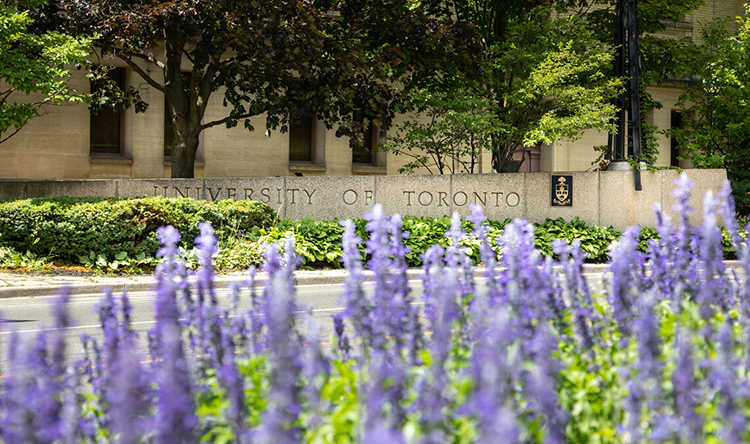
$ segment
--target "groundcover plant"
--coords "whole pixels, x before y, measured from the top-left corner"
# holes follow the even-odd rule
[[[607,295],[591,294],[581,271],[584,257],[577,243],[555,243],[556,259],[543,257],[534,247],[532,225],[518,219],[507,226],[500,237],[501,255],[493,253],[478,207],[469,218],[481,243],[483,274],[479,279],[460,242],[464,235],[459,217],[454,215],[448,248],[434,246],[424,254],[423,297],[413,297],[407,278],[401,219],[375,207],[367,216],[370,237],[363,256],[352,223],[344,223],[343,261],[349,272],[342,297],[345,309],[333,318],[335,337],[327,347],[311,314],[296,304],[293,272],[298,262],[292,240],[266,248],[264,268],[270,278],[261,291],[254,288],[255,271],[251,268],[245,285],[232,286],[229,308],[220,305],[214,286],[211,259],[218,249],[210,225],[203,225],[199,239],[201,268],[192,276],[175,257],[180,234],[170,226],[159,230],[164,260],[156,271],[155,326],[148,334],[149,357],[139,355],[138,338],[130,326],[130,306],[126,294],[116,297],[106,290],[98,307],[103,333],[101,341],[84,337],[85,359],[67,363],[63,329],[70,325],[64,291],[54,306],[55,325],[34,338],[12,335],[8,351],[9,375],[0,380],[0,439],[6,443],[183,443],[200,442],[275,443],[516,443],[748,442],[750,403],[750,283],[725,269],[717,217],[722,216],[732,235],[744,274],[750,269],[750,249],[738,232],[728,183],[718,197],[705,196],[703,226],[690,226],[688,199],[691,185],[684,174],[676,183],[679,223],[673,225],[665,212],[655,206],[659,240],[652,240],[648,254],[638,252],[638,228],[628,229],[612,250]],[[372,290],[365,291],[365,268],[374,271]],[[250,305],[240,306],[239,295],[250,294]]]

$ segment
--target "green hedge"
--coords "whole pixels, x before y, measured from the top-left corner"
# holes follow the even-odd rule
[[[0,245],[11,247],[18,251],[29,251],[40,256],[50,256],[75,262],[93,252],[111,257],[125,251],[132,258],[141,253],[153,257],[159,247],[156,237],[156,228],[167,225],[173,225],[183,234],[183,247],[190,248],[194,239],[199,233],[198,223],[208,220],[214,227],[219,238],[243,236],[255,227],[266,228],[273,226],[277,216],[273,210],[265,204],[254,201],[199,201],[183,198],[164,198],[160,197],[129,199],[59,197],[22,200],[0,203]]]
[[[259,265],[262,260],[262,244],[282,239],[289,234],[296,236],[296,249],[307,268],[340,267],[342,228],[337,221],[279,220],[271,208],[259,202],[229,200],[212,202],[181,198],[154,197],[137,199],[78,198],[47,198],[0,203],[0,247],[12,248],[5,254],[0,254],[0,266],[11,267],[15,264],[26,264],[33,260],[55,258],[97,269],[133,271],[146,270],[156,264],[155,254],[159,247],[155,234],[156,228],[172,224],[182,233],[185,260],[190,264],[194,263],[193,239],[199,235],[198,223],[210,221],[219,239],[220,253],[216,260],[217,267],[242,269],[250,265]],[[611,227],[590,226],[577,218],[570,221],[557,219],[534,225],[536,246],[545,255],[553,255],[552,242],[558,239],[579,240],[589,262],[604,262],[609,259],[608,248],[622,234]],[[432,244],[449,245],[444,235],[450,226],[450,217],[433,218],[404,216],[402,229],[410,235],[404,241],[409,250],[406,257],[409,266],[421,266],[423,252]],[[493,244],[510,219],[502,221],[488,221],[488,232]],[[477,240],[469,236],[463,243],[474,262],[480,261]],[[659,237],[654,228],[643,228],[640,250],[646,252],[648,239]],[[356,219],[357,233],[365,242],[368,238],[365,219]],[[724,253],[726,258],[735,258],[731,243],[725,232]],[[472,232],[471,222],[463,221],[465,232]]]

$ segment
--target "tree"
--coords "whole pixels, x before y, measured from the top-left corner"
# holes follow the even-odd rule
[[[614,2],[610,0],[534,0],[521,2],[514,0],[425,0],[421,3],[435,15],[475,24],[482,37],[474,54],[478,54],[484,70],[480,80],[462,81],[453,78],[426,86],[433,91],[449,91],[455,88],[469,88],[473,94],[486,100],[490,111],[496,114],[497,129],[489,135],[494,170],[506,171],[518,151],[524,160],[526,147],[563,138],[575,139],[586,129],[611,130],[609,120],[615,109],[608,101],[621,89],[623,79],[613,79],[610,61],[612,34],[615,18]],[[691,42],[649,35],[642,37],[643,85],[658,83],[679,71]],[[638,11],[641,30],[649,34],[664,30],[666,21],[677,21],[687,12],[701,4],[703,0],[641,0]],[[641,108],[661,106],[646,95]],[[643,152],[653,154],[655,138],[647,133],[645,140],[653,142]]]
[[[86,97],[71,89],[66,81],[71,75],[65,65],[85,64],[85,56],[89,54],[92,40],[86,36],[74,37],[56,32],[35,33],[32,28],[34,24],[28,12],[18,9],[38,6],[41,2],[23,1],[11,6],[4,2],[0,4],[0,143],[4,142],[16,134],[33,118],[40,115],[40,111],[44,106],[59,105],[67,101],[84,101]],[[23,100],[22,97],[40,93],[38,98]]]
[[[407,0],[358,0],[339,2],[302,2],[290,0],[137,0],[118,2],[107,0],[59,0],[72,26],[81,33],[97,32],[100,36],[95,43],[100,52],[113,54],[126,63],[151,86],[165,94],[174,129],[174,142],[172,148],[172,177],[193,177],[193,168],[200,132],[217,125],[236,126],[240,121],[251,131],[250,117],[266,114],[266,128],[280,128],[284,132],[290,119],[315,116],[325,121],[329,129],[338,124],[337,135],[361,140],[371,121],[383,130],[389,128],[393,115],[392,105],[400,95],[396,83],[410,84],[412,76],[437,70],[436,54],[453,53],[460,58],[463,45],[472,43],[471,28],[458,24],[450,24],[428,16]],[[209,100],[219,90],[227,114],[214,120],[204,121]],[[144,63],[161,71],[163,79],[144,70]],[[146,56],[144,50],[157,49],[156,57]],[[181,72],[186,63],[191,67],[187,75]]]
[[[483,105],[472,111],[453,109],[462,114],[463,126],[469,123],[482,131],[456,132],[450,136],[442,135],[440,140],[453,142],[462,147],[479,147],[491,150],[493,168],[499,172],[509,171],[511,165],[518,166],[524,161],[526,148],[541,142],[549,143],[562,138],[578,139],[583,129],[594,128],[605,130],[611,128],[609,120],[615,109],[610,102],[620,89],[621,80],[608,77],[612,57],[608,47],[597,40],[581,18],[574,16],[554,18],[551,9],[542,2],[493,2],[488,10],[479,7],[479,3],[454,3],[457,14],[473,21],[483,33],[480,54],[484,74],[477,80],[467,79],[457,93]],[[456,102],[455,86],[441,82],[427,87],[435,97],[449,98],[441,103],[432,103],[429,114],[444,116],[446,107],[464,106],[460,101]],[[432,152],[448,153],[449,147],[433,145]],[[513,155],[522,151],[521,162],[516,162]],[[441,96],[440,91],[451,92]],[[455,136],[464,138],[456,142]],[[476,137],[485,138],[480,143]]]
[[[678,105],[681,109],[681,128],[674,128],[668,133],[678,139],[686,157],[698,168],[725,168],[732,184],[738,212],[745,215],[750,213],[750,16],[737,19],[737,32],[731,32],[727,19],[705,24],[702,31],[704,43],[697,48],[688,67],[693,79],[684,84],[685,92],[681,95]]]
[[[409,93],[405,103],[400,109],[413,111],[407,120],[398,126],[396,134],[390,136],[383,148],[390,153],[412,158],[398,170],[402,173],[413,173],[415,169],[423,168],[432,174],[474,173],[483,150],[489,150],[490,135],[499,124],[487,101],[467,89],[445,92],[426,89],[416,89]]]

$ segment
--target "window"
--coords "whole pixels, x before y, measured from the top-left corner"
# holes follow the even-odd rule
[[[674,135],[670,139],[670,166],[685,167],[686,165],[679,158],[682,154],[682,150],[680,144],[678,140]],[[671,129],[683,129],[684,127],[682,119],[682,115],[679,111],[675,110],[671,110]]]
[[[352,150],[352,163],[357,164],[375,165],[376,154],[377,140],[377,132],[372,124],[370,124],[365,132],[363,143],[357,143]]]
[[[324,123],[313,117],[305,117],[297,119],[290,119],[289,124],[289,171],[295,173],[295,175],[301,175],[309,173],[318,174],[326,171],[325,162],[325,128]]]
[[[105,106],[98,112],[90,115],[90,155],[118,156],[122,154],[122,125],[123,113],[115,111],[113,108]],[[107,71],[107,77],[116,85],[122,89],[125,89],[125,69],[112,67]],[[91,83],[91,94],[99,92],[102,88],[101,84]]]
[[[289,125],[289,162],[308,162],[313,163],[315,159],[315,138],[315,123],[312,118],[303,118],[299,119],[290,120]]]
[[[352,149],[352,173],[369,175],[372,174],[386,174],[386,152],[378,149],[379,141],[379,128],[370,123],[364,135],[362,143],[356,144]]]

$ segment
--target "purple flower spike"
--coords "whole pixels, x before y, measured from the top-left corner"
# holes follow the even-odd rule
[[[701,306],[701,313],[705,319],[709,319],[713,313],[713,305],[729,308],[730,304],[726,297],[730,283],[725,272],[726,267],[723,262],[722,233],[718,225],[715,210],[718,202],[710,190],[705,194],[704,205],[704,223],[702,227],[699,253],[702,267],[702,278],[703,282],[698,292],[697,299]]]
[[[307,329],[306,340],[306,346],[304,352],[303,373],[307,382],[304,388],[304,393],[309,407],[312,411],[310,420],[307,426],[314,427],[318,425],[322,422],[321,417],[329,406],[321,400],[321,392],[327,378],[330,373],[330,364],[325,354],[321,348],[320,326],[313,316],[312,307],[307,308],[306,319],[306,325]]]
[[[482,211],[482,207],[476,204],[470,204],[471,214],[467,219],[472,223],[474,228],[472,234],[480,241],[480,255],[481,261],[484,266],[483,277],[487,279],[488,285],[488,292],[486,296],[488,303],[494,305],[499,299],[497,280],[498,276],[496,269],[497,265],[497,254],[492,248],[486,229],[485,222],[486,218]]]
[[[641,229],[637,225],[627,229],[618,242],[610,248],[610,255],[612,259],[609,264],[609,270],[611,274],[611,290],[609,294],[609,301],[611,305],[613,315],[623,336],[622,340],[627,340],[631,334],[630,324],[635,314],[635,304],[639,291],[643,286],[642,277],[644,273],[644,255],[638,251],[638,240]]]
[[[345,330],[345,326],[343,318],[343,313],[339,313],[333,316],[334,330],[336,337],[336,348],[342,361],[348,360],[351,349],[351,345]]]
[[[157,371],[158,389],[157,402],[158,412],[156,416],[156,442],[160,444],[188,444],[196,442],[195,432],[197,425],[197,419],[195,415],[194,398],[189,368],[184,352],[179,325],[175,322],[163,322],[163,326],[159,329],[162,360]]]
[[[536,331],[532,343],[536,365],[531,377],[531,389],[538,404],[538,411],[546,425],[545,443],[556,444],[562,444],[566,443],[565,434],[565,423],[568,415],[559,407],[556,395],[558,391],[556,387],[557,367],[553,354],[556,349],[556,339],[546,325],[542,324]]]
[[[113,359],[115,363],[113,371],[113,383],[107,393],[107,399],[110,406],[111,415],[110,426],[113,432],[119,435],[119,443],[126,444],[138,444],[150,431],[154,419],[150,413],[154,396],[152,387],[153,377],[140,362],[143,358],[137,353],[135,342],[125,341],[117,351]]]
[[[695,186],[688,178],[684,172],[675,182],[676,186],[673,194],[679,202],[673,205],[673,209],[679,212],[680,221],[674,236],[674,241],[671,245],[675,260],[671,267],[675,275],[671,286],[672,301],[682,297],[686,294],[690,297],[695,297],[699,286],[698,262],[696,258],[698,252],[694,243],[696,233],[690,222],[690,215],[695,212],[689,204],[690,190]]]
[[[264,308],[265,310],[265,292],[259,293],[255,287],[255,279],[256,269],[252,265],[248,271],[248,279],[247,284],[250,290],[250,305],[248,315],[248,341],[251,352],[260,352],[265,346],[265,342],[263,339],[263,333],[266,322]]]
[[[673,195],[679,201],[673,205],[673,209],[679,213],[684,222],[687,222],[690,214],[694,213],[694,211],[689,204],[690,190],[696,186],[688,177],[687,174],[683,172],[674,182],[676,186]]]
[[[361,339],[369,344],[374,334],[370,316],[371,308],[370,302],[366,296],[362,287],[364,281],[362,255],[359,249],[362,240],[355,233],[355,223],[349,219],[338,222],[345,228],[342,238],[342,248],[343,252],[342,261],[348,273],[344,283],[344,289],[341,296],[341,302],[346,307],[340,318],[343,328],[343,316],[350,319],[357,334]]]
[[[601,327],[601,317],[595,309],[592,297],[586,280],[583,274],[583,261],[585,256],[580,249],[580,242],[577,238],[572,245],[568,245],[566,241],[559,240],[553,242],[554,252],[559,256],[565,279],[564,288],[570,302],[577,329],[586,350],[590,350],[597,342],[598,334]]]
[[[725,425],[722,432],[724,442],[735,444],[744,443],[746,434],[748,419],[743,406],[745,401],[738,390],[740,386],[736,372],[737,363],[733,354],[734,342],[731,323],[726,322],[720,326],[719,335],[719,351],[711,362],[711,372],[708,377],[712,385],[717,389],[720,400],[720,413]]]
[[[733,197],[731,183],[729,180],[725,180],[722,185],[722,188],[718,194],[718,198],[724,203],[719,206],[718,212],[722,216],[724,225],[729,233],[734,245],[737,256],[741,258],[743,255],[740,250],[740,245],[742,245],[742,239],[739,233],[740,228],[736,217],[737,217],[735,205],[735,201]],[[746,250],[743,254],[747,254]]]
[[[403,444],[405,441],[403,435],[382,425],[376,425],[371,428],[366,429],[362,441],[363,444]]]
[[[155,309],[156,326],[149,335],[151,349],[160,361],[156,363],[157,371],[156,378],[158,382],[158,411],[156,425],[156,442],[162,444],[190,443],[195,441],[194,431],[197,425],[197,419],[194,412],[194,398],[189,368],[183,349],[180,312],[177,302],[177,292],[181,285],[175,279],[182,274],[180,270],[184,265],[177,263],[176,256],[180,234],[171,225],[157,230],[157,238],[165,244],[158,254],[164,257],[164,261],[157,268],[155,273],[157,281]]]
[[[241,436],[243,433],[243,426],[242,422],[244,417],[245,403],[245,390],[243,380],[239,372],[235,358],[235,346],[233,338],[228,328],[221,329],[222,337],[222,344],[224,351],[224,359],[218,371],[222,385],[226,388],[225,392],[229,399],[230,407],[228,413],[229,420],[233,427],[235,432],[235,436]]]
[[[426,311],[433,334],[429,346],[431,362],[427,371],[418,383],[417,396],[413,408],[420,413],[419,423],[425,435],[422,442],[426,444],[437,444],[445,442],[448,438],[448,427],[445,412],[449,407],[450,400],[448,375],[446,364],[450,355],[454,322],[459,316],[460,307],[458,305],[459,288],[458,269],[454,267],[443,268],[439,256],[442,249],[437,245],[432,246],[433,251],[425,254],[425,294],[430,300],[429,311],[426,306]]]
[[[267,329],[267,345],[269,362],[272,368],[269,384],[268,407],[261,428],[258,432],[258,442],[280,444],[300,442],[301,430],[296,426],[301,409],[300,404],[301,385],[299,379],[302,369],[299,353],[300,345],[294,327],[294,316],[295,308],[292,266],[282,266],[277,246],[272,244],[266,251],[266,266],[269,271],[269,283],[266,288],[265,303],[265,314]]]
[[[651,273],[650,284],[657,289],[664,296],[672,300],[672,293],[675,286],[675,278],[672,266],[675,262],[676,251],[674,243],[675,241],[675,228],[671,223],[671,217],[663,211],[659,202],[652,205],[656,220],[656,228],[660,237],[659,241],[654,239],[649,240],[649,251],[648,256]]]
[[[703,420],[696,412],[699,406],[695,399],[694,392],[697,390],[695,386],[696,382],[693,376],[694,370],[693,355],[689,333],[679,330],[676,335],[676,369],[672,378],[674,398],[674,409],[679,419],[683,425],[682,430],[686,442],[700,442],[703,433]]]
[[[216,296],[213,281],[214,281],[213,256],[217,254],[219,250],[216,237],[214,235],[214,230],[210,223],[204,222],[199,224],[200,230],[200,235],[195,239],[195,243],[198,249],[198,259],[200,267],[197,272],[198,278],[197,286],[199,292],[205,292],[211,299],[212,303],[215,303]]]
[[[513,396],[515,388],[512,381],[520,380],[520,360],[517,351],[513,352],[512,344],[518,339],[510,322],[513,314],[503,306],[481,314],[482,319],[476,321],[482,328],[472,354],[469,375],[474,380],[475,386],[467,404],[469,412],[476,418],[480,436],[477,442],[485,443],[508,442],[514,443],[519,442],[519,432],[516,414],[513,410]]]
[[[552,275],[548,275],[549,268],[542,267],[541,253],[535,248],[534,239],[534,227],[526,221],[517,219],[506,226],[498,241],[502,252],[501,265],[506,266],[497,282],[487,284],[497,286],[498,299],[497,304],[509,306],[515,314],[510,320],[516,333],[528,339],[533,335],[534,326],[539,319],[546,319],[549,315],[547,306],[553,291],[552,285],[554,280]]]

